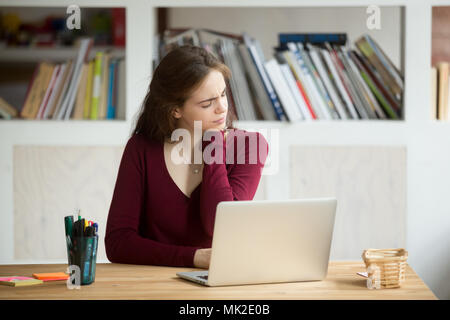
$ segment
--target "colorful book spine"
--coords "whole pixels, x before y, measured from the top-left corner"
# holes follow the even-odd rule
[[[299,43],[322,44],[326,42],[333,44],[345,45],[347,41],[347,35],[344,33],[279,33],[278,37],[279,39],[279,46],[284,49],[286,49],[289,42]]]
[[[90,60],[89,63],[87,79],[86,90],[84,105],[83,115],[83,119],[89,119],[90,115],[91,106],[92,98],[92,88],[93,84],[94,68],[94,60]]]
[[[266,73],[266,71],[263,65],[264,60],[262,63],[258,54],[255,47],[252,42],[252,40],[249,36],[244,33],[243,37],[245,43],[249,49],[253,60],[257,68],[259,74],[261,78],[265,89],[270,99],[274,109],[277,119],[281,121],[287,121],[287,117],[282,109],[281,104],[275,91]]]
[[[115,106],[114,95],[115,87],[114,89],[115,74],[116,64],[117,64],[116,60],[112,60],[109,66],[109,83],[108,94],[107,115],[106,119],[114,119],[115,117]]]
[[[102,65],[103,56],[103,52],[97,52],[95,57],[94,74],[91,105],[90,116],[91,119],[94,120],[98,119],[98,113],[101,90]]]

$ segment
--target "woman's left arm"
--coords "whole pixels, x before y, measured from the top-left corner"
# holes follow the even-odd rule
[[[219,202],[224,201],[235,201],[252,200],[255,194],[261,178],[261,173],[263,169],[268,152],[268,143],[262,134],[255,132],[249,132],[240,130],[228,133],[225,143],[219,143],[219,150],[223,151],[222,163],[218,163],[214,162],[209,164],[205,162],[203,170],[203,175],[200,196],[200,213],[203,226],[207,234],[212,237],[216,212],[216,208]],[[232,152],[232,148],[235,151],[232,158],[233,162],[227,172],[226,161],[227,152]],[[224,134],[222,131],[222,139]]]

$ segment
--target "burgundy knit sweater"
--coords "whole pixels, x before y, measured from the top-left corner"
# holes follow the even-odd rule
[[[182,267],[193,267],[193,260],[196,249],[211,248],[216,209],[218,203],[222,201],[233,201],[252,200],[257,189],[268,151],[267,141],[262,134],[234,128],[223,143],[223,130],[221,146],[224,162],[218,163],[204,164],[202,181],[188,197],[180,190],[171,177],[165,164],[163,144],[148,140],[138,133],[132,136],[127,143],[121,160],[107,221],[105,240],[106,253],[109,261],[119,263],[156,265]],[[230,164],[225,154],[234,147],[234,161]],[[248,148],[252,140],[258,142],[258,148]],[[245,139],[244,148],[238,141],[240,136]],[[214,138],[213,142],[203,141],[203,151],[209,143],[215,143]],[[241,156],[245,154],[245,162],[237,162]],[[257,155],[249,155],[257,150]]]

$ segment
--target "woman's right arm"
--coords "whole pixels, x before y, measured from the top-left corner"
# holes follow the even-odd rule
[[[139,156],[139,143],[138,139],[135,135],[128,142],[123,153],[118,173],[107,221],[105,240],[105,245],[107,257],[111,262],[133,264],[158,265],[181,267],[193,267],[195,251],[201,247],[180,246],[162,243],[139,236],[138,230],[144,193],[144,158]]]

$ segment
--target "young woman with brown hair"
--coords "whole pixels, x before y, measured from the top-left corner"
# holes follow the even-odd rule
[[[135,128],[127,143],[121,160],[107,222],[105,244],[107,256],[110,261],[120,263],[209,268],[216,206],[221,201],[252,200],[258,186],[268,151],[267,141],[261,134],[232,128],[229,117],[225,82],[232,76],[227,66],[203,48],[188,45],[174,49],[165,56],[155,70]],[[190,147],[186,154],[194,155],[196,148],[204,155],[199,163],[193,163],[192,158],[183,163],[176,163],[173,158],[181,142],[172,140],[172,134],[178,129],[184,129],[191,141],[186,141]],[[223,161],[207,162],[205,154],[210,143],[214,144],[213,157],[222,152]],[[250,142],[242,147],[234,142],[240,138],[257,141],[257,149],[249,147]],[[218,135],[211,141],[205,141],[204,133],[215,131]],[[201,121],[201,135],[195,134],[195,121]],[[258,161],[251,163],[252,153],[259,153]],[[235,161],[238,155],[245,155],[245,162]],[[232,162],[228,163],[227,152],[232,154]]]

